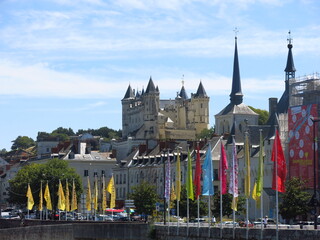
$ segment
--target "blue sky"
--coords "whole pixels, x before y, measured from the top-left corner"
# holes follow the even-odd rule
[[[59,127],[72,128],[75,132],[79,129],[98,128],[105,126],[115,129],[121,129],[121,101],[129,84],[134,88],[140,90],[147,85],[150,75],[159,87],[161,99],[175,98],[176,92],[180,90],[182,78],[188,94],[196,92],[200,79],[210,97],[210,125],[214,126],[214,116],[228,104],[231,88],[235,27],[239,30],[238,34],[238,47],[242,86],[245,104],[268,110],[268,97],[280,97],[284,89],[284,71],[287,55],[287,37],[290,29],[293,40],[293,54],[298,77],[320,71],[320,53],[319,49],[320,35],[320,2],[316,0],[135,0],[104,1],[100,0],[0,0],[0,107],[1,111],[0,130],[0,148],[10,149],[13,140],[20,135],[36,138],[38,131],[50,132]]]

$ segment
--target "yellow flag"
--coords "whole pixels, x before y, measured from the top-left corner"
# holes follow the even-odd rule
[[[260,196],[258,196],[257,191],[257,182],[255,182],[252,193],[252,198],[256,201],[256,205],[259,209],[260,205]]]
[[[180,154],[178,149],[177,155],[176,170],[176,198],[179,202],[180,201],[181,189],[181,175],[180,158]]]
[[[93,198],[94,205],[94,209],[97,210],[98,210],[98,188],[97,177],[95,177],[94,190],[94,200]]]
[[[238,197],[234,197],[232,200],[231,207],[232,210],[237,211],[237,207]]]
[[[104,212],[107,206],[106,192],[106,188],[105,177],[103,174],[102,189],[102,209]]]
[[[91,200],[92,202],[91,197],[91,193],[90,180],[88,175],[87,180],[87,185],[86,200],[86,207],[88,211],[91,211]]]
[[[77,198],[75,184],[73,179],[72,195],[71,207],[71,211],[75,211],[77,208]]]
[[[173,201],[177,199],[176,192],[175,194],[174,184],[172,183],[171,193],[170,197],[171,201]]]
[[[58,209],[64,211],[66,208],[65,201],[65,197],[61,182],[59,179],[58,199]]]
[[[42,186],[42,182],[41,180],[41,184],[39,196],[39,211],[43,211],[43,195]]]
[[[116,195],[115,191],[114,180],[113,174],[108,184],[107,189],[107,190],[110,194],[110,208],[114,208],[115,206]]]
[[[28,184],[28,188],[26,196],[28,198],[27,201],[27,208],[28,210],[32,210],[34,203],[34,201],[30,186],[30,184]]]
[[[68,213],[70,210],[70,195],[69,191],[68,180],[66,180],[66,189],[65,204],[65,209]]]
[[[52,206],[50,194],[48,184],[47,182],[44,194],[44,198],[46,202],[46,207],[48,210],[52,210]]]

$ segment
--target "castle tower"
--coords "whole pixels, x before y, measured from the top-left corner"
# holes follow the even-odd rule
[[[192,107],[194,111],[194,123],[196,131],[196,134],[200,134],[203,129],[208,129],[209,125],[209,100],[210,98],[208,97],[201,81],[200,82],[196,93],[192,95],[191,102]]]
[[[125,139],[128,135],[130,131],[129,129],[130,123],[130,116],[128,113],[132,107],[132,103],[135,98],[133,91],[130,85],[130,83],[125,94],[124,98],[121,100],[122,104],[122,137]]]
[[[159,89],[155,87],[155,86],[151,77],[150,78],[145,92],[143,95],[143,100],[144,112],[143,116],[144,128],[144,138],[150,139],[151,138],[157,138],[158,133],[157,126],[157,118],[159,110]]]

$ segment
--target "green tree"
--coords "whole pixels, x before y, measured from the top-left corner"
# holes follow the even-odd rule
[[[231,208],[231,205],[233,197],[231,194],[227,193],[227,194],[222,195],[222,212],[223,216],[228,216],[228,218],[232,215],[233,211]],[[213,215],[216,216],[220,216],[220,193],[214,195],[214,204],[215,208],[213,210]],[[239,196],[238,198],[238,202],[237,206],[238,212],[237,210],[236,214],[242,213],[245,213],[245,199],[243,196]]]
[[[25,136],[18,136],[13,142],[13,144],[11,148],[13,150],[22,149],[26,149],[30,147],[35,146],[35,143],[33,139],[29,137]]]
[[[251,106],[248,107],[253,110],[255,113],[259,114],[258,123],[260,125],[265,125],[269,117],[269,112],[265,110],[258,109]]]
[[[70,168],[67,162],[63,160],[57,159],[49,159],[46,163],[42,164],[35,163],[29,164],[20,169],[15,177],[11,180],[9,180],[9,197],[8,201],[13,204],[25,206],[27,201],[26,195],[28,183],[29,183],[32,191],[34,200],[37,206],[39,202],[39,193],[42,180],[43,184],[43,191],[44,193],[45,184],[48,182],[51,198],[53,208],[57,207],[57,202],[58,198],[57,194],[58,190],[59,179],[61,180],[63,187],[65,190],[66,183],[66,179],[68,179],[69,190],[73,189],[72,188],[72,181],[74,178],[76,189],[77,194],[77,198],[79,201],[82,191],[82,185],[80,177],[76,172],[74,168]]]
[[[179,204],[179,215],[182,217],[187,217],[187,194],[186,187],[185,185],[181,187],[181,198]],[[199,217],[198,216],[197,200],[193,200],[189,199],[189,217],[190,219],[195,218]],[[199,203],[199,208],[200,216],[208,215],[208,206],[207,202],[205,202],[207,198],[205,197],[200,196]],[[174,208],[176,208],[176,201],[174,201]]]
[[[199,139],[202,139],[207,138],[211,139],[213,134],[214,134],[214,128],[212,127],[209,129],[206,128],[201,131],[201,133],[196,136],[198,140]]]
[[[64,134],[68,136],[73,136],[75,135],[74,131],[70,128],[66,128],[60,127],[55,130],[53,131],[52,132],[51,134]]]
[[[155,210],[156,203],[159,199],[156,191],[156,187],[153,185],[145,181],[140,183],[140,184],[133,187],[132,188],[132,193],[129,194],[129,198],[134,200],[134,204],[136,208],[136,212],[140,214],[146,214],[151,215],[153,211],[154,210]]]
[[[297,216],[301,216],[305,218],[306,218],[307,214],[310,210],[311,209],[308,203],[310,201],[311,195],[307,192],[306,191],[306,186],[305,188],[306,181],[304,181],[299,178],[294,177],[292,178],[286,182],[286,192],[282,194],[282,201],[279,206],[279,212],[283,218],[287,220],[288,222],[292,219],[294,220]]]
[[[114,130],[107,127],[102,127],[98,129],[86,129],[88,130],[79,129],[76,134],[79,135],[85,133],[89,133],[95,136],[100,136],[104,138],[106,140],[110,140],[113,138],[117,139],[121,138],[121,134],[122,134],[121,130]]]

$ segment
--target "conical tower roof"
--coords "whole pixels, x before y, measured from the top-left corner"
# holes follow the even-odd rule
[[[207,97],[206,91],[205,90],[201,81],[200,82],[200,83],[198,87],[198,89],[195,95],[195,97]]]
[[[179,94],[178,93],[179,97],[181,97],[183,99],[188,99],[188,97],[185,89],[183,85],[182,87]]]
[[[148,93],[152,93],[156,92],[156,89],[151,76],[150,77],[149,82],[146,89],[145,93],[148,94]]]
[[[130,83],[125,94],[124,98],[122,99],[126,99],[133,98],[135,97],[132,89],[130,85]]]

